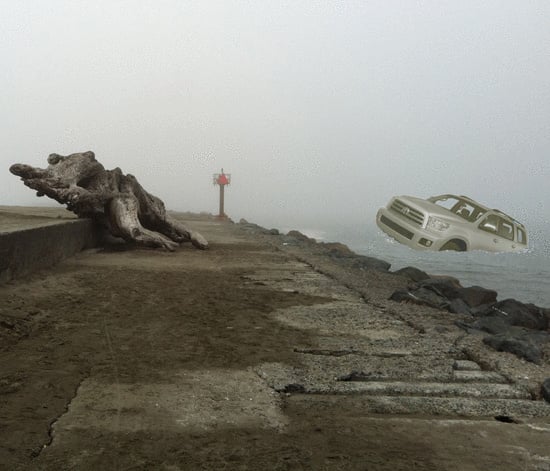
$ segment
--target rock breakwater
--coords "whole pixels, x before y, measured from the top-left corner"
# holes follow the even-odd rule
[[[539,365],[548,365],[550,361],[550,309],[512,299],[498,300],[498,292],[479,286],[463,286],[457,278],[429,274],[416,267],[407,267],[391,272],[391,263],[374,257],[357,254],[344,244],[337,242],[319,242],[296,230],[283,234],[275,229],[269,229],[241,220],[239,225],[246,231],[269,236],[275,244],[288,249],[298,249],[322,269],[323,264],[320,259],[325,258],[348,273],[348,280],[358,274],[368,274],[363,283],[377,285],[376,279],[390,288],[388,299],[394,302],[423,306],[447,313],[458,327],[464,330],[466,335],[481,336],[483,344],[498,352],[508,352],[523,360]],[[365,297],[370,297],[368,288],[360,289]],[[377,278],[377,274],[391,275],[380,278]],[[360,280],[362,276],[355,276],[356,280]]]

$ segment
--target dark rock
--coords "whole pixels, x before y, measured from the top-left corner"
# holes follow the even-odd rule
[[[441,309],[448,309],[449,305],[449,301],[446,297],[442,296],[437,292],[428,287],[421,287],[413,292],[412,295],[417,298],[422,300],[432,306]]]
[[[292,230],[287,233],[287,236],[303,242],[316,242],[315,239],[310,238],[304,234],[296,230]]]
[[[383,260],[377,259],[377,258],[360,255],[356,255],[352,264],[352,268],[357,268],[365,270],[371,270],[382,271],[387,272],[391,266],[391,264]]]
[[[359,256],[355,252],[350,249],[347,245],[341,243],[335,242],[331,242],[329,243],[321,243],[320,246],[329,253],[332,257],[337,258],[349,258]]]
[[[477,319],[470,323],[461,322],[456,324],[470,333],[474,333],[478,331],[486,332],[492,334],[484,339],[484,343],[498,351],[506,351],[514,354],[519,357],[538,364],[542,361],[543,353],[543,346],[550,342],[550,333],[546,331],[536,330],[509,324],[510,320],[505,316],[488,316]]]
[[[393,292],[389,299],[390,300],[397,302],[409,302],[415,299],[411,294],[409,291],[400,289]]]
[[[483,342],[498,351],[503,351],[508,352],[533,363],[540,364],[542,357],[542,352],[540,347],[532,342],[528,337],[524,338],[521,338],[504,334],[498,334],[496,335],[492,335],[484,338]]]
[[[541,308],[532,304],[525,304],[513,299],[497,302],[497,292],[477,286],[463,288],[456,279],[444,277],[430,278],[417,281],[406,289],[396,290],[389,299],[399,302],[409,302],[446,310],[452,313],[471,315],[475,316],[473,322],[460,321],[456,324],[470,333],[485,332],[491,334],[483,340],[485,344],[499,351],[505,351],[531,362],[539,364],[543,357],[543,344],[550,342],[550,334],[547,330],[550,324],[550,310]],[[413,279],[423,274],[412,267],[395,272]]]
[[[420,288],[413,292],[406,290],[397,290],[391,295],[389,299],[398,302],[410,302],[416,304],[428,306],[441,309],[446,309],[448,306],[448,301],[443,297],[438,295],[430,289]]]
[[[478,329],[474,327],[469,323],[459,319],[454,322],[455,325],[464,330],[469,334],[476,335],[482,334],[482,332]]]
[[[268,229],[254,223],[248,223],[245,219],[241,219],[239,223],[242,229],[247,230],[245,231],[258,234],[273,235],[279,235],[279,231],[276,229]]]
[[[481,314],[491,308],[494,303],[489,303],[487,304],[483,304],[479,306],[473,307],[470,310],[473,315],[479,317],[483,315]]]
[[[462,286],[460,282],[457,278],[447,275],[430,275],[430,278],[436,280],[445,280],[453,285],[457,288],[461,288]]]
[[[422,288],[433,291],[433,292],[442,297],[450,300],[455,299],[460,297],[459,287],[457,287],[453,280],[445,278],[431,278],[418,282],[414,287],[417,289],[422,289]]]
[[[550,378],[548,378],[542,383],[541,390],[542,397],[548,402],[550,402]]]
[[[412,301],[416,300],[421,304],[426,304],[447,310],[452,300],[457,298],[457,289],[451,281],[444,279],[426,279],[410,286],[407,292]]]
[[[496,303],[497,299],[497,293],[496,291],[477,286],[472,286],[470,287],[462,288],[458,288],[458,297],[467,303],[469,307],[477,307],[486,304]]]
[[[541,330],[548,330],[549,320],[544,309],[538,307],[532,304],[525,304],[513,299],[508,299],[496,303],[476,315],[483,317],[498,317],[503,319],[507,324],[512,325],[525,327],[530,329]]]
[[[414,267],[408,266],[393,272],[394,274],[406,277],[412,281],[417,282],[425,280],[431,277],[425,272],[419,269]]]
[[[477,287],[467,288],[463,288],[458,281],[451,277],[439,277],[437,278],[430,278],[419,281],[410,286],[407,292],[400,292],[389,298],[394,300],[414,302],[427,305],[441,309],[445,309],[452,313],[471,314],[471,303],[474,304],[496,296],[496,292]],[[413,267],[408,267],[404,273],[408,273],[414,276],[421,276],[422,272],[418,273]]]
[[[470,308],[468,304],[463,300],[459,298],[457,298],[450,301],[448,307],[449,312],[453,313],[462,314],[471,314]]]
[[[490,317],[485,317],[478,319],[470,324],[469,323],[469,327],[492,334],[497,334],[507,332],[509,332],[512,327],[507,323],[505,319],[494,316]]]
[[[286,246],[297,246],[300,244],[298,240],[294,238],[283,235],[281,239],[281,242]]]

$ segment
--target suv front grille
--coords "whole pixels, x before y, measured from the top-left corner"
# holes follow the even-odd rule
[[[380,219],[381,223],[382,223],[391,228],[395,231],[408,239],[412,239],[414,234],[410,231],[391,220],[386,217],[382,215]]]
[[[410,221],[419,226],[423,225],[424,217],[423,213],[409,206],[401,201],[397,199],[391,204],[390,210],[409,220]]]

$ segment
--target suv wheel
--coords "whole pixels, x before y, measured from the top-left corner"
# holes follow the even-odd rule
[[[463,241],[459,240],[450,240],[441,247],[440,251],[466,251],[466,245]]]

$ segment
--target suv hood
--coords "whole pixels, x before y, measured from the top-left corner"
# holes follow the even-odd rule
[[[450,211],[443,207],[424,199],[419,198],[405,195],[401,195],[394,198],[399,200],[416,209],[430,215],[434,215],[444,217],[457,217],[450,212]]]

